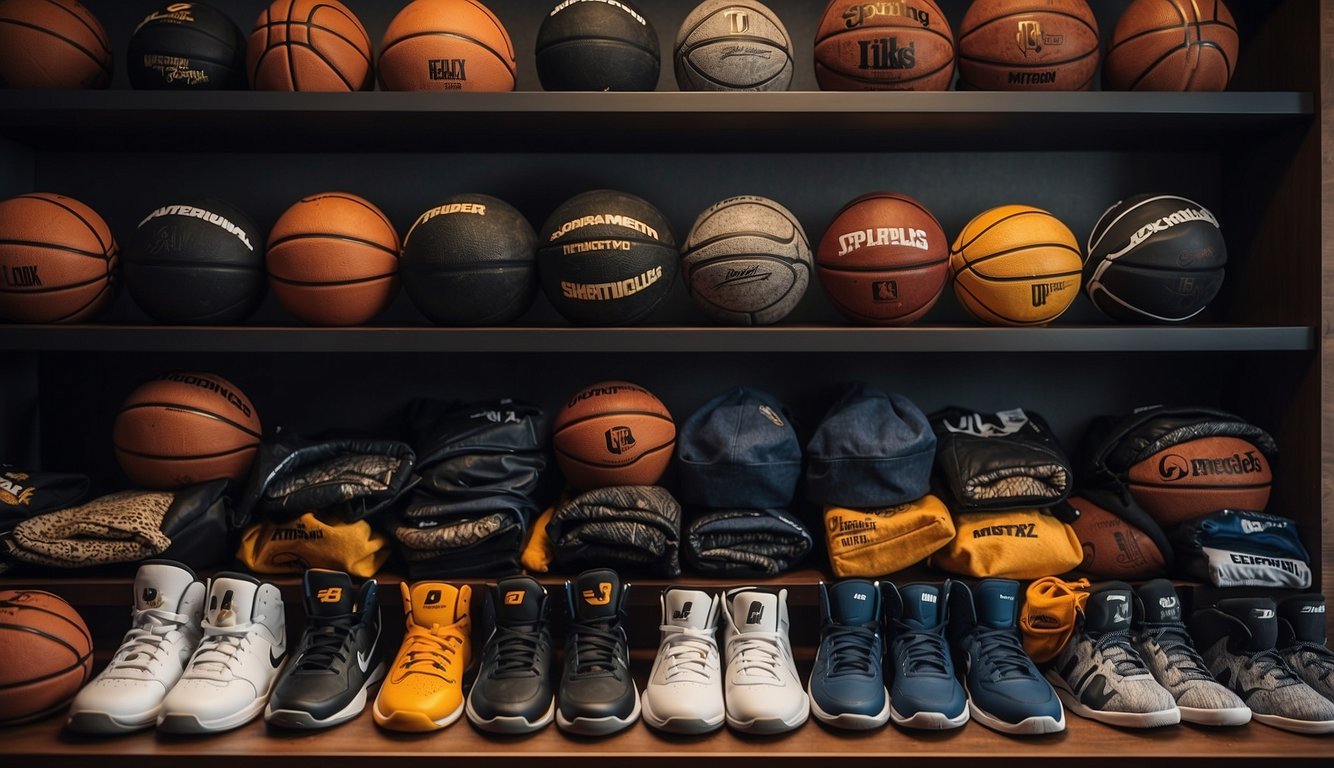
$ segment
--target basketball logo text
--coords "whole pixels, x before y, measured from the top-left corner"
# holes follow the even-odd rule
[[[915,68],[915,43],[909,43],[907,47],[900,48],[895,37],[859,41],[860,57],[858,68],[864,70],[902,70]]]
[[[715,287],[753,283],[767,281],[772,275],[772,270],[762,269],[760,265],[753,265],[743,268],[727,268],[724,277]]]
[[[594,606],[602,606],[610,603],[612,594],[612,584],[609,582],[600,582],[596,589],[586,589],[582,591],[582,596],[586,604]]]
[[[636,440],[630,428],[623,426],[615,426],[605,431],[604,436],[607,450],[614,455],[620,455],[634,448]]]
[[[213,379],[191,374],[173,373],[161,376],[160,380],[176,382],[195,386],[212,391],[222,397],[248,417],[253,413],[249,404],[238,395]]]
[[[872,301],[878,303],[893,302],[898,301],[899,297],[897,282],[893,280],[886,281],[874,281],[871,283],[872,291]]]
[[[525,592],[518,590],[507,592],[504,597],[504,604],[509,605],[520,605],[524,602]]]
[[[429,59],[428,64],[428,76],[431,81],[444,81],[447,88],[460,88],[462,83],[466,82],[466,59]]]
[[[1018,21],[1017,27],[1016,38],[1020,51],[1026,56],[1031,51],[1035,53],[1041,53],[1046,46],[1061,46],[1064,41],[1063,35],[1055,35],[1043,34],[1040,21],[1032,20]]]
[[[603,301],[621,299],[643,291],[659,281],[663,276],[663,268],[659,266],[647,271],[643,274],[629,279],[610,283],[590,284],[583,284],[561,281],[561,293],[565,298],[584,301]]]
[[[316,595],[318,601],[322,603],[338,603],[342,598],[343,591],[341,587],[329,587],[318,591]]]
[[[1050,295],[1057,293],[1066,289],[1068,284],[1064,281],[1059,282],[1034,284],[1031,289],[1032,293],[1032,307],[1038,307],[1045,306]]]
[[[1261,473],[1265,471],[1263,460],[1253,451],[1248,451],[1243,455],[1237,452],[1230,456],[1187,459],[1175,454],[1170,454],[1160,459],[1158,471],[1162,479],[1171,481],[1183,479],[1187,477],[1205,477],[1221,475],[1239,475]]]
[[[854,29],[878,17],[898,17],[910,19],[918,23],[924,28],[930,28],[931,16],[929,11],[917,7],[907,2],[876,2],[855,4],[847,7],[842,16],[848,29]]]
[[[143,66],[148,69],[156,70],[166,83],[172,83],[181,82],[187,85],[200,85],[210,81],[207,73],[200,69],[192,68],[192,63],[190,59],[181,57],[156,54],[144,54],[143,59]]]
[[[896,227],[880,227],[880,228],[857,230],[839,236],[839,256],[844,256],[866,247],[891,246],[903,246],[925,251],[931,249],[926,231],[914,228]]]
[[[37,265],[11,266],[0,266],[0,272],[3,276],[5,286],[13,288],[26,288],[41,287],[43,283],[38,273]]]

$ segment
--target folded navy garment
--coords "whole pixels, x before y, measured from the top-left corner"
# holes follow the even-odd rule
[[[591,490],[573,498],[556,509],[547,527],[553,554],[553,569],[569,571],[592,567],[611,567],[631,573],[669,577],[680,576],[681,510],[679,504],[667,490],[658,486],[615,486]]]
[[[690,522],[685,534],[683,557],[690,568],[701,573],[740,577],[771,577],[788,570],[808,555],[813,546],[813,539],[807,528],[786,510],[733,509],[707,512]]]
[[[1258,511],[1225,509],[1180,525],[1169,532],[1180,575],[1222,587],[1248,586],[1305,589],[1311,585],[1310,557],[1299,536],[1296,522],[1290,519]]]
[[[786,508],[791,504],[802,469],[802,449],[787,409],[769,394],[749,388],[737,387],[708,401],[681,425],[677,439],[678,498],[684,504],[718,509],[737,508]]]

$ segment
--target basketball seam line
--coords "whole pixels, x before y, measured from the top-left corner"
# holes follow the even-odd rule
[[[729,34],[726,38],[709,38],[684,47],[680,42],[676,47],[675,56],[687,57],[696,50],[705,46],[722,43],[750,43],[763,44],[773,47],[778,47],[773,40],[755,35],[743,34],[733,35]],[[781,49],[787,61],[792,63],[793,59],[789,44],[787,48]]]
[[[102,46],[109,56],[112,54],[112,49],[111,42],[104,29],[100,30],[89,23],[88,19],[76,13],[70,8],[60,4],[51,0],[47,0],[48,4],[53,5],[73,17],[89,31],[90,31]]]
[[[6,684],[0,686],[0,691],[18,688],[53,679],[66,675],[85,666],[93,653],[78,655],[77,650],[64,643],[61,643],[77,655],[76,661],[62,669],[33,678]],[[40,630],[34,632],[54,642],[61,642],[59,638]],[[34,631],[30,628],[19,626],[0,624],[0,628],[8,627],[21,630]],[[58,703],[57,708],[67,706],[68,702]]]
[[[661,446],[646,450],[632,460],[618,464],[589,461],[574,455],[558,447],[554,449],[569,459],[585,466],[601,469],[623,469],[631,467],[648,457],[664,450],[674,450],[674,440]]]
[[[145,408],[158,407],[185,412],[223,422],[257,439],[262,439],[262,435],[254,431],[248,427],[225,416],[207,411],[197,407],[176,403],[156,401],[148,401],[134,404],[122,409],[121,413]]]
[[[0,289],[0,294],[9,294],[17,296],[47,294],[72,289],[84,287],[108,280],[110,276],[110,272],[89,279],[65,285],[45,287],[38,289],[14,289],[6,287]]]
[[[397,238],[397,230],[387,216],[372,203],[351,193],[337,192],[327,192],[313,195],[302,198],[301,202],[313,201],[327,198],[344,200],[361,206],[379,218]]]
[[[516,63],[505,59],[501,53],[485,43],[475,38],[462,34],[446,31],[432,31],[416,33],[398,38],[384,47],[379,55],[381,75],[383,81],[383,64],[384,58],[388,52],[401,43],[406,41],[424,37],[440,36],[469,42],[490,53],[504,66],[511,76],[511,80],[516,79]]]
[[[1186,42],[1189,43],[1189,35],[1190,23],[1183,20],[1183,25],[1166,26],[1143,30],[1110,45],[1107,52],[1109,56],[1116,49],[1130,42],[1152,34],[1168,31],[1186,30]],[[1216,25],[1231,30],[1234,34],[1238,34],[1238,29],[1221,21],[1203,21],[1197,27],[1197,35],[1199,31],[1199,27]]]
[[[828,66],[817,60],[816,62],[817,68],[823,68],[838,77],[857,83],[873,85],[886,85],[897,86],[932,77],[948,68],[952,70],[955,65],[955,59],[952,55],[948,61],[935,69],[912,77],[893,80],[882,78],[867,78],[849,74],[845,74],[838,70]]]
[[[1082,275],[1082,269],[1065,272],[1040,275],[1034,275],[1010,277],[991,277],[970,268],[965,271],[971,272],[978,280],[988,283],[995,283],[1002,284],[1022,282],[1039,282],[1059,278],[1078,276]]]
[[[897,264],[854,266],[829,265],[823,262],[818,264],[819,269],[823,271],[855,273],[890,272],[914,270],[926,268],[949,262],[948,256],[936,260],[904,264]]]
[[[1091,26],[1088,21],[1073,13],[1056,9],[1041,9],[1036,11],[1016,11],[988,19],[965,32],[961,31],[956,41],[956,45],[965,38],[973,34],[989,24],[1019,15],[1038,12],[1068,18],[1078,22],[1097,36],[1096,18]]]
[[[373,51],[373,44],[365,27],[360,20],[346,7],[333,5],[326,2],[313,5],[304,23],[310,29],[319,29],[329,32],[350,44],[360,52],[360,48],[356,42],[348,38],[341,33],[329,28],[314,23],[314,16],[321,9],[328,9],[347,19],[361,34],[362,40],[367,50]],[[368,64],[372,63],[369,57],[363,55],[367,60]]]
[[[708,15],[704,17],[687,32],[684,27],[678,32],[677,40],[674,46],[678,49],[684,44],[687,39],[717,15],[717,9]],[[789,54],[790,60],[793,42],[789,33],[780,20],[762,12],[758,14],[770,23],[783,35]],[[766,39],[753,36],[754,38],[772,42]],[[710,42],[717,42],[716,38]],[[750,10],[758,10],[751,8]]]
[[[991,253],[973,260],[968,260],[962,249],[956,252],[959,256],[964,256],[964,264],[969,267],[1000,257],[1032,249],[1043,248],[1058,248],[1070,251],[1082,259],[1083,255],[1078,246],[1072,247],[1064,243],[1050,242],[1037,242],[1027,243]]]
[[[1018,321],[1007,318],[996,311],[964,284],[957,280],[953,282],[956,292],[961,290],[969,296],[978,307],[992,316],[996,320],[988,320],[982,317],[978,317],[975,309],[964,302],[960,302],[979,321],[995,325],[1036,326],[1051,323],[1055,318],[1031,321]]]
[[[838,29],[822,38],[817,34],[815,42],[816,47],[840,35],[852,32],[873,31],[883,31],[887,32],[895,30],[916,31],[923,31],[941,38],[950,44],[952,50],[955,46],[955,41],[952,34],[947,34],[941,30],[928,27],[915,27],[904,25],[874,25],[864,26],[856,30],[844,29]]]
[[[266,248],[270,251],[276,247],[294,241],[312,239],[326,239],[365,245],[398,258],[399,251],[389,248],[380,243],[364,238],[354,236],[331,233],[310,232],[290,235],[285,236],[269,243]]]
[[[1188,490],[1209,490],[1213,491],[1252,490],[1272,487],[1272,483],[1254,483],[1234,485],[1186,485],[1145,481],[1131,480],[1127,479],[1128,485],[1139,486],[1150,489],[1169,488]]]
[[[512,59],[516,57],[513,49],[513,43],[508,31],[504,26],[500,19],[491,10],[481,3],[474,0],[469,0],[470,4],[484,13],[493,24],[503,37],[510,45],[510,55]]]
[[[73,48],[84,54],[97,65],[99,69],[110,77],[112,71],[94,53],[78,43],[64,36],[41,27],[21,20],[4,18],[0,20],[0,24],[6,23],[34,30],[63,41]]]
[[[101,262],[105,264],[111,261],[112,254],[106,253],[96,253],[60,244],[37,241],[10,239],[0,239],[0,246],[10,246],[31,247],[68,253]]]
[[[693,244],[687,243],[686,248],[687,252],[698,250],[734,237],[752,237],[766,240],[781,245],[797,244],[796,231],[793,232],[793,236],[787,239],[780,239],[766,232],[755,230],[736,230],[714,236]]]
[[[1046,211],[1032,207],[1026,207],[1021,210],[1006,215],[994,222],[990,224],[967,241],[951,249],[951,253],[961,253],[983,236],[997,226],[1005,222],[1018,217],[1026,215],[1045,215],[1056,218]],[[965,226],[965,233],[968,227]]]
[[[114,447],[118,451],[137,458],[168,462],[185,462],[221,458],[256,449],[253,445],[210,454],[198,454],[186,456],[172,456],[148,453],[129,449],[115,442]]]
[[[924,315],[933,308],[943,294],[949,280],[941,282],[940,286],[933,297],[914,310],[903,315],[890,318],[879,317],[861,312],[834,298],[830,293],[827,285],[823,285],[825,293],[838,310],[849,316],[864,322],[879,325],[901,325],[912,322]]]
[[[114,245],[114,235],[108,227],[108,236],[110,242],[104,241],[101,235],[89,220],[71,207],[59,201],[43,195],[30,193],[16,196],[23,199],[41,200],[65,210],[77,218],[86,226],[102,248],[104,252],[103,258],[109,259]]]
[[[741,259],[754,259],[774,262],[790,269],[795,273],[798,266],[803,267],[809,276],[810,270],[806,262],[769,254],[757,253],[748,253],[744,254],[733,254],[711,257],[689,265],[687,269],[687,277],[690,281],[696,272],[702,269],[719,263]]]
[[[83,654],[62,638],[57,637],[46,631],[35,627],[7,622],[0,622],[0,629],[8,629],[24,631],[44,636],[63,645],[78,659],[85,659],[91,654]],[[66,616],[42,607],[28,605],[16,606],[17,607],[42,613],[58,618],[80,632],[83,637],[91,643],[91,638],[87,632],[80,628]]]
[[[294,42],[292,33],[293,21],[292,16],[296,6],[297,0],[290,0],[289,7],[284,20],[285,47],[284,51],[291,84],[294,91],[300,91],[296,71],[295,62],[290,50]],[[307,43],[309,40],[310,29],[307,25],[306,35]],[[344,79],[339,72],[340,79]]]
[[[573,43],[590,42],[605,42],[620,43],[650,56],[660,61],[661,56],[660,52],[628,40],[597,35],[587,35],[575,38],[568,38],[549,43],[545,46],[536,50],[535,55],[539,55],[550,50]]]
[[[747,196],[739,196],[716,203],[700,215],[699,219],[690,231],[697,230],[701,225],[724,211],[735,206],[752,205],[768,210],[778,215],[789,223],[795,231],[805,236],[804,228],[791,212],[787,210],[774,201],[762,198],[741,199]]]
[[[862,195],[850,202],[838,211],[834,220],[834,224],[845,213],[860,204],[872,200],[886,200],[902,202],[916,208],[928,217],[943,232],[943,228],[936,216],[919,201],[906,195],[890,192],[879,192]]]
[[[1099,56],[1100,52],[1097,48],[1074,58],[1045,62],[1041,62],[1038,66],[1020,65],[1015,62],[1004,61],[973,56],[960,55],[960,60],[989,65],[1007,66],[1013,69],[1033,70],[1068,65],[1093,57]]]
[[[1170,57],[1178,53],[1188,50],[1190,46],[1186,48],[1175,48],[1168,51],[1153,62],[1130,86],[1132,90]],[[1228,79],[1231,80],[1232,70],[1231,62],[1222,48],[1212,41],[1205,41],[1201,40],[1193,46],[1203,49],[1212,49],[1217,51],[1224,61]],[[1190,90],[1199,72],[1199,66],[1192,69],[1186,85],[1186,90]]]
[[[640,410],[619,410],[612,413],[599,413],[581,417],[558,425],[553,432],[560,432],[570,427],[579,425],[598,418],[614,417],[649,416],[661,420],[674,426],[674,420],[668,415],[652,411]]]
[[[789,55],[786,65],[773,75],[761,81],[747,86],[739,87],[735,84],[724,82],[703,71],[691,61],[687,59],[677,62],[683,70],[688,68],[688,72],[692,72],[704,80],[721,87],[725,90],[757,90],[781,78],[785,73],[791,75],[794,63]],[[678,87],[680,79],[678,72]]]
[[[18,607],[43,613],[57,618],[70,624],[76,629],[91,643],[92,641],[91,635],[85,628],[81,628],[65,615],[45,607],[28,604],[21,604],[15,601],[0,602],[0,607]],[[63,602],[67,602],[54,593],[45,590],[35,589],[19,590],[19,594],[36,594],[47,595]]]
[[[387,273],[370,276],[337,280],[320,281],[308,280],[297,280],[278,276],[270,272],[269,276],[274,282],[293,287],[338,287],[375,282],[396,277],[398,273]]]

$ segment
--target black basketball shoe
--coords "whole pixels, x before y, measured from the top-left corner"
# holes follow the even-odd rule
[[[273,725],[301,729],[325,728],[350,720],[362,712],[367,702],[369,689],[384,677],[385,667],[380,640],[380,613],[375,579],[366,581],[356,595],[349,575],[338,571],[311,569],[305,572],[304,583],[307,624],[295,657],[278,680],[266,708],[265,720]]]
[[[539,730],[554,719],[555,703],[551,681],[552,647],[548,623],[548,596],[544,587],[530,576],[518,576],[500,580],[489,592],[495,626],[484,647],[478,676],[467,698],[466,711],[469,720],[479,729],[495,733],[520,734]]]
[[[609,569],[594,569],[582,573],[572,582],[565,582],[570,621],[567,636],[558,698],[557,723],[561,729],[580,735],[607,735],[624,729],[638,719],[640,712],[639,694],[630,673],[628,641],[623,625],[625,596],[630,586],[621,583],[617,574]]]

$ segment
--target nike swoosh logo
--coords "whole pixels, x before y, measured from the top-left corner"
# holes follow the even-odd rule
[[[362,652],[359,649],[356,654],[357,662],[362,673],[365,674],[369,667],[371,659],[367,656],[363,656]],[[374,640],[371,645],[370,652],[372,656],[378,646],[381,626],[377,621],[376,626],[376,635]]]
[[[286,656],[286,651],[275,657],[271,648],[270,653],[270,662],[272,667],[276,669],[282,664]]]

